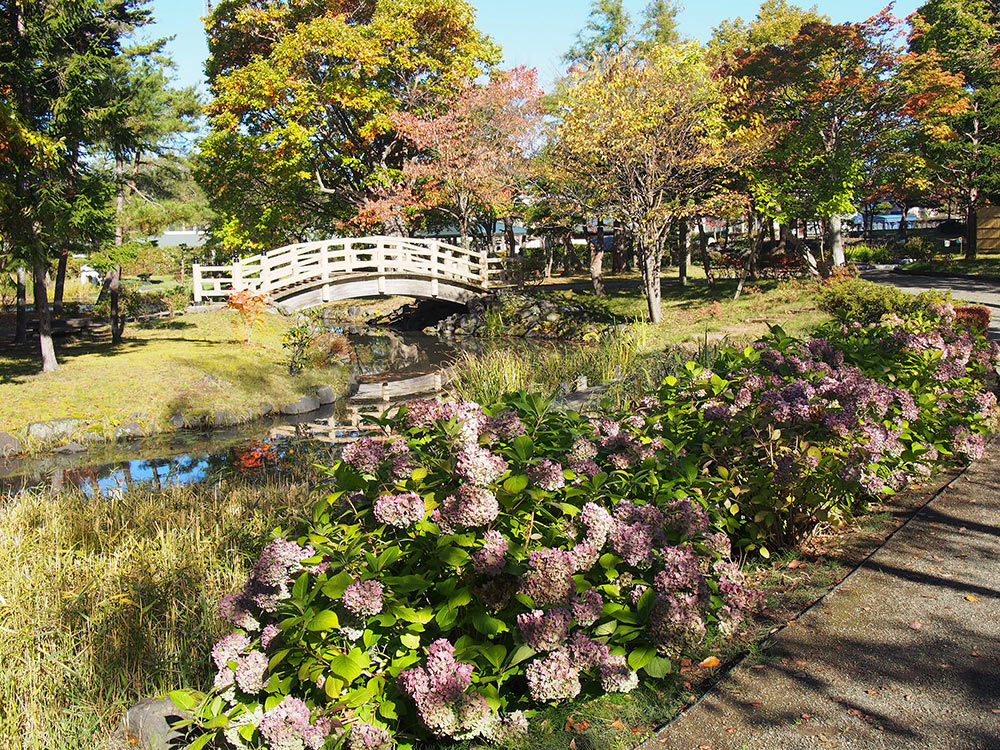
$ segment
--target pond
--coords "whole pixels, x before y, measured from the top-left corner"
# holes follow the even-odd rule
[[[77,486],[89,494],[114,494],[137,483],[188,484],[216,477],[242,460],[250,452],[264,445],[279,453],[298,441],[327,444],[335,455],[340,446],[364,434],[363,416],[379,414],[394,404],[420,397],[433,397],[447,385],[448,365],[458,352],[458,346],[421,333],[368,329],[348,335],[354,352],[353,371],[358,381],[355,394],[314,412],[296,417],[275,416],[236,428],[207,431],[186,431],[104,446],[78,455],[48,455],[23,459],[0,459],[0,495],[20,492],[28,488]]]

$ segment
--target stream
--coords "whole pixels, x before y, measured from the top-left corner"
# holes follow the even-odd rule
[[[369,333],[348,335],[354,354],[353,374],[358,378],[357,391],[350,397],[302,416],[273,416],[239,427],[206,431],[188,430],[102,446],[77,455],[48,455],[16,459],[0,459],[0,496],[17,493],[31,488],[79,486],[86,494],[116,494],[137,483],[188,485],[217,476],[246,453],[248,446],[265,442],[285,445],[301,439],[329,444],[333,450],[363,434],[362,416],[381,413],[393,404],[421,397],[432,397],[447,384],[447,365],[459,351],[457,347],[421,333],[369,329]]]

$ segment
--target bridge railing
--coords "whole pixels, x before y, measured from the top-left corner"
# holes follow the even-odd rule
[[[499,280],[501,259],[489,256],[488,252],[468,249],[434,240],[395,237],[374,236],[358,238],[342,238],[290,245],[244,259],[227,266],[195,265],[193,269],[194,297],[196,302],[226,298],[231,292],[249,289],[259,293],[273,294],[294,289],[354,277],[398,275],[413,275],[431,279],[459,281],[486,289]]]

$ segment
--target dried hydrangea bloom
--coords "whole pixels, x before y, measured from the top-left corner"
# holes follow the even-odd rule
[[[698,607],[691,597],[666,596],[658,598],[650,615],[648,631],[651,640],[656,643],[658,652],[671,658],[676,658],[684,651],[693,649],[703,642],[706,630]]]
[[[667,504],[664,510],[667,524],[683,536],[689,538],[694,537],[706,531],[709,526],[709,519],[707,511],[697,500],[690,498],[679,498]]]
[[[498,438],[505,440],[510,440],[526,433],[526,427],[515,411],[507,410],[497,415],[487,417],[483,431],[484,436],[488,439]]]
[[[380,613],[383,608],[383,594],[384,588],[382,584],[375,580],[355,580],[345,588],[342,598],[342,602],[347,609],[361,618],[372,617]]]
[[[546,459],[542,459],[529,467],[528,473],[533,482],[539,487],[546,491],[554,491],[565,487],[565,482],[562,467],[559,463]]]
[[[618,655],[611,655],[600,667],[600,678],[602,689],[606,692],[628,693],[638,686],[638,674],[628,667],[624,656]]]
[[[373,507],[375,518],[380,522],[398,528],[406,528],[422,520],[426,512],[425,503],[419,495],[413,492],[408,492],[399,494],[382,494],[376,500]]]
[[[259,731],[271,750],[302,750],[306,748],[313,750],[320,750],[331,730],[330,720],[324,717],[311,722],[310,708],[300,699],[292,696],[286,696],[279,704],[265,713],[258,726]]]
[[[670,595],[679,591],[697,593],[701,591],[704,581],[699,569],[698,559],[690,547],[674,547],[668,546],[661,550],[663,569],[658,572],[654,579],[654,588],[662,595]]]
[[[348,750],[391,750],[394,744],[387,730],[359,720],[352,725],[348,740]]]
[[[459,452],[456,463],[456,469],[459,476],[480,487],[487,487],[495,482],[507,471],[508,465],[503,458],[478,445],[468,445]]]
[[[579,625],[588,626],[596,622],[602,616],[604,603],[600,592],[596,589],[590,589],[579,596],[579,598],[573,602],[572,607],[573,618]]]
[[[485,526],[492,522],[499,513],[499,506],[496,496],[488,490],[471,485],[463,485],[456,493],[445,498],[437,512],[435,519],[445,533],[453,533],[457,528]]]
[[[497,716],[495,721],[491,722],[483,732],[483,736],[492,743],[499,745],[509,745],[524,736],[528,731],[528,719],[522,711],[515,711],[504,717]]]
[[[212,657],[217,669],[221,669],[231,661],[235,661],[241,653],[250,647],[251,643],[250,639],[245,633],[239,632],[235,632],[221,638],[214,646],[212,650]]]
[[[537,606],[568,605],[576,590],[575,583],[572,577],[576,569],[575,562],[570,552],[556,548],[545,548],[529,552],[529,570],[525,572],[521,580],[520,591],[531,598]]]
[[[231,593],[225,595],[220,599],[219,608],[219,615],[221,619],[247,631],[257,631],[261,624],[249,613],[246,601],[242,593]]]
[[[659,509],[651,505],[636,505],[628,501],[621,501],[615,508],[613,515],[615,522],[611,536],[612,545],[616,553],[630,565],[637,567],[648,567],[652,562],[654,546],[660,546],[663,541],[664,515]]]
[[[574,485],[580,483],[580,477],[592,478],[601,472],[599,465],[591,459],[574,462],[569,466],[570,470],[577,474],[577,478],[574,482]]]
[[[249,695],[255,694],[261,691],[265,684],[264,678],[268,665],[268,658],[262,651],[254,651],[244,656],[239,658],[235,672],[235,680],[241,691]]]
[[[580,631],[575,631],[569,641],[569,651],[573,661],[579,670],[590,670],[603,664],[611,655],[607,645],[586,635]]]
[[[593,442],[582,437],[577,437],[566,456],[567,463],[575,463],[594,459],[598,454],[597,446]]]
[[[499,531],[491,530],[484,533],[483,547],[473,552],[471,556],[474,569],[481,574],[495,575],[500,573],[504,566],[506,553],[509,547],[509,542]]]
[[[953,438],[953,451],[964,455],[970,460],[976,460],[982,457],[985,452],[985,441],[982,435],[972,433],[967,427],[956,427],[951,430]]]
[[[358,440],[345,446],[342,450],[341,459],[362,473],[372,474],[377,472],[382,462],[386,458],[387,452],[383,445],[369,437],[363,437]]]
[[[608,510],[592,502],[587,502],[581,510],[578,519],[585,529],[585,541],[602,550],[614,524],[614,519]]]
[[[261,647],[266,651],[274,640],[279,635],[280,631],[277,625],[270,623],[261,631]]]
[[[425,666],[412,668],[401,672],[397,681],[400,688],[414,700],[421,720],[430,731],[438,736],[470,739],[480,735],[495,721],[495,715],[481,695],[467,692],[475,665],[458,662],[454,659],[454,646],[445,639],[437,639],[427,649],[428,656]]]
[[[535,610],[517,615],[517,625],[526,643],[537,651],[548,651],[556,649],[565,644],[572,617],[567,609],[557,608],[546,611]]]
[[[532,661],[525,670],[526,677],[532,699],[538,702],[556,701],[577,696],[581,690],[578,667],[572,658],[568,649],[564,648],[549,653]]]

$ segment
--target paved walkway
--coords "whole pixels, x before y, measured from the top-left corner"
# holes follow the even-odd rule
[[[885,271],[868,271],[861,274],[862,278],[875,282],[893,285],[905,291],[914,293],[928,290],[951,291],[954,298],[989,307],[992,313],[990,336],[995,339],[1000,337],[1000,283],[968,278],[923,276]]]
[[[804,750],[808,748],[1000,750],[1000,441],[992,442],[986,456],[952,482],[830,594],[778,634],[756,664],[746,660],[695,705],[646,744],[642,750]]]

